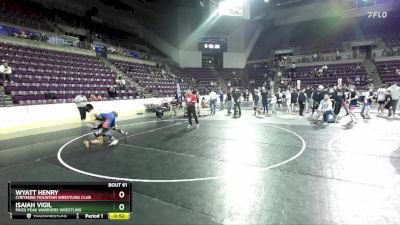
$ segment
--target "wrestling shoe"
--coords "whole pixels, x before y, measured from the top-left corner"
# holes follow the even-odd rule
[[[192,128],[192,125],[188,125],[187,128],[188,129]]]
[[[125,136],[129,135],[127,134],[129,133],[125,131],[121,131],[121,134]]]
[[[114,139],[108,146],[116,146],[118,143],[119,142],[118,139]]]
[[[84,142],[83,140],[83,143],[86,149],[87,147],[87,149],[90,148],[90,144],[89,141],[85,140]]]

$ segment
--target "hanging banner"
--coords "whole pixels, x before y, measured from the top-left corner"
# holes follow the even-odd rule
[[[338,84],[341,85],[342,83],[342,78],[338,78]]]
[[[301,85],[301,80],[297,80],[297,89],[300,89]]]

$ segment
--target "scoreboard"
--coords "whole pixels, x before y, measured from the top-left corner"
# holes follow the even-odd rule
[[[201,37],[198,43],[198,47],[199,51],[211,53],[214,52],[225,52],[227,51],[228,43],[228,38],[226,37],[219,37],[213,36],[210,36],[206,37]]]
[[[56,183],[50,182],[8,182],[8,210],[11,219],[99,219],[122,220],[130,219],[130,215],[132,211],[132,185],[128,182],[78,182]]]

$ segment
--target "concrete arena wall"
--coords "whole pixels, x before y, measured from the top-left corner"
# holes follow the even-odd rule
[[[80,120],[79,111],[74,103],[67,103],[63,104],[36,105],[26,106],[6,107],[0,108],[0,115],[4,115],[0,119],[0,135],[5,134],[33,129],[56,126],[59,125],[80,124]],[[151,98],[149,99],[119,100],[115,101],[109,101],[91,102],[95,109],[103,112],[116,111],[119,113],[119,117],[127,119],[139,113],[145,113],[145,104],[158,104],[165,99],[169,101],[173,98]]]

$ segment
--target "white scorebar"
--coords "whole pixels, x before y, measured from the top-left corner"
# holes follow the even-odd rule
[[[220,44],[204,44],[204,48],[207,49],[220,49],[221,48]]]

